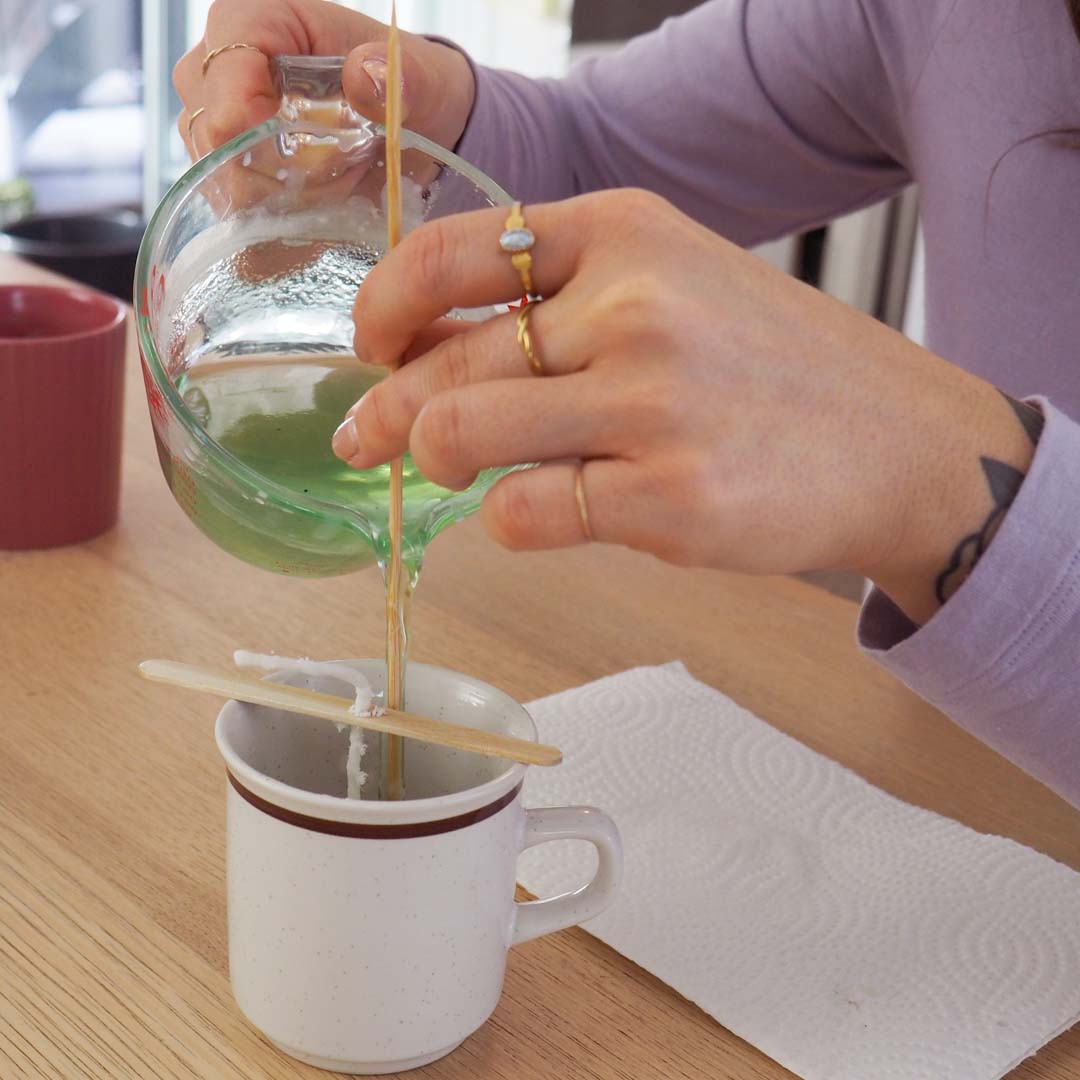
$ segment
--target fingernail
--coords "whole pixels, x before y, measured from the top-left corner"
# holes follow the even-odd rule
[[[387,65],[385,60],[376,57],[372,57],[363,61],[361,65],[373,84],[374,93],[377,100],[383,101],[386,95]]]
[[[355,424],[353,418],[349,415],[335,431],[332,441],[332,449],[337,456],[347,462],[354,456],[359,448],[359,442]]]

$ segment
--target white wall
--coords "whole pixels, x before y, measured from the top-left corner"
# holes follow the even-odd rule
[[[512,68],[531,75],[560,74],[566,69],[569,40],[569,19],[572,0],[397,0],[399,25],[410,32],[443,36],[460,44],[480,63]],[[190,48],[201,36],[212,0],[186,0],[188,38],[184,48]],[[340,5],[366,14],[383,22],[390,20],[391,0],[336,0]]]
[[[481,63],[496,63],[531,73],[537,68],[562,70],[569,39],[569,21],[573,0],[397,0],[398,15],[401,28],[417,33],[437,34],[453,39],[472,52]],[[186,9],[189,32],[188,47],[200,37],[212,0],[187,0]],[[340,4],[385,22],[390,18],[391,0],[335,0]]]
[[[571,0],[398,0],[398,16],[401,27],[412,32],[443,36],[456,42],[468,51],[476,61],[485,65],[509,68],[533,76],[562,75],[568,66]],[[347,0],[347,6],[385,22],[390,18],[390,0]]]
[[[925,345],[926,314],[925,245],[921,228],[917,233],[906,308],[903,327],[903,332],[910,338],[921,345]]]

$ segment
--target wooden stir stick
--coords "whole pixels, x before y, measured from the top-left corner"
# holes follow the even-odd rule
[[[357,715],[351,711],[351,701],[337,696],[267,681],[257,676],[230,672],[170,660],[146,660],[139,665],[140,674],[148,680],[212,694],[221,697],[284,710],[392,735],[400,739],[407,738],[488,756],[543,766],[558,765],[563,759],[558,748],[495,732],[486,731],[390,709],[379,715]]]
[[[391,551],[388,571],[386,612],[387,622],[387,704],[392,711],[404,708],[404,667],[407,644],[405,626],[406,585],[403,580],[402,549],[403,505],[403,458],[397,457],[391,461],[389,520]],[[400,243],[402,230],[401,175],[402,84],[400,42],[397,23],[396,2],[392,4],[388,46],[387,92],[385,118],[385,146],[388,234],[388,246],[391,251]],[[383,799],[396,800],[404,797],[403,747],[398,736],[391,733],[384,743],[381,792]]]

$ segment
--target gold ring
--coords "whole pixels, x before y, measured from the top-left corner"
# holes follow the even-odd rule
[[[202,62],[202,73],[204,77],[211,62],[218,56],[229,51],[240,49],[255,51],[265,56],[262,49],[250,44],[243,42],[234,42],[216,48],[207,53]]]
[[[574,490],[581,527],[587,542],[594,542],[594,536],[591,528],[584,486],[584,462],[578,464],[575,476]]]
[[[205,107],[199,107],[194,113],[190,114],[187,124],[187,133],[189,142],[192,141],[193,136],[192,131],[194,123],[205,111]]]
[[[517,340],[523,352],[534,375],[543,377],[547,374],[540,360],[535,348],[530,330],[529,321],[533,308],[540,301],[528,301],[518,312],[516,320],[517,326]]]
[[[519,274],[526,298],[533,293],[532,267],[533,259],[531,252],[535,242],[535,235],[526,225],[522,202],[515,202],[505,223],[504,232],[500,235],[499,245],[502,250],[510,255],[512,264]]]

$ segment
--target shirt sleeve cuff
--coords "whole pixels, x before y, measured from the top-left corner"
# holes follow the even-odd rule
[[[1047,419],[1033,461],[1017,497],[989,548],[954,596],[922,627],[917,627],[880,590],[872,590],[860,614],[859,645],[906,684],[972,733],[1080,806],[1080,723],[1070,702],[1080,701],[1080,544],[1080,427],[1042,398],[1034,398]]]

